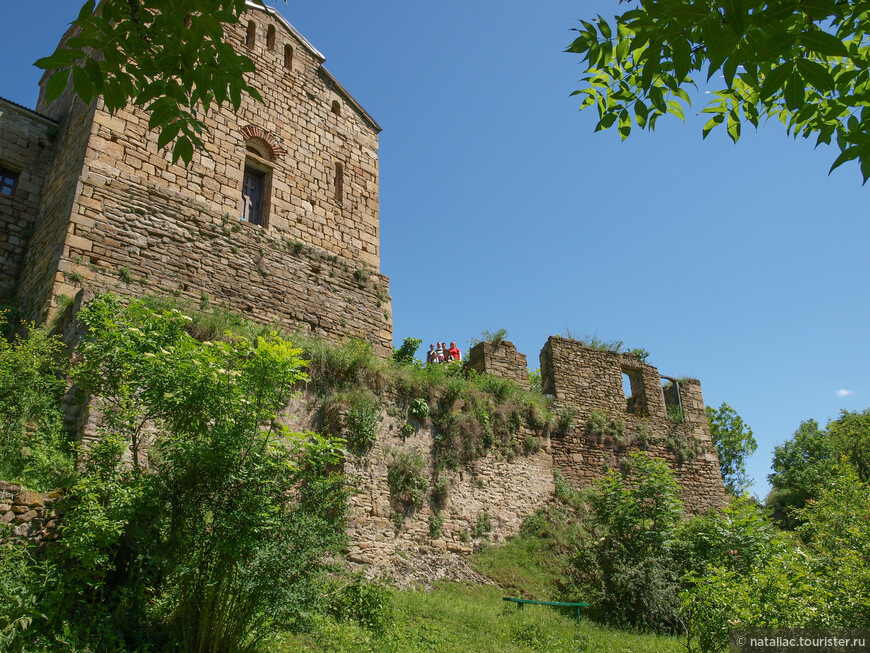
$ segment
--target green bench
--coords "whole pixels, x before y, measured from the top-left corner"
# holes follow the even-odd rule
[[[513,602],[517,603],[518,608],[522,609],[525,604],[531,604],[555,606],[568,607],[575,607],[578,623],[581,621],[581,616],[580,607],[588,607],[591,605],[587,603],[541,601],[506,597],[505,597],[504,596],[503,601]]]

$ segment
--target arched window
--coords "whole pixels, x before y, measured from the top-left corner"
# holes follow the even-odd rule
[[[275,46],[276,32],[274,25],[269,25],[267,32],[267,38],[266,45],[269,50],[274,50]]]
[[[341,105],[339,101],[335,99],[332,103],[331,108],[331,112],[336,115],[341,115]]]
[[[256,38],[256,25],[254,21],[249,21],[248,23],[246,39],[245,45],[249,48],[253,48],[255,44]]]
[[[343,181],[344,171],[342,163],[335,163],[335,181],[334,196],[336,201],[340,203],[343,199]]]
[[[285,44],[284,49],[284,66],[287,71],[292,70],[293,58],[293,48],[289,44]]]

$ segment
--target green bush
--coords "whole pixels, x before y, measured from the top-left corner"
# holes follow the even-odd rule
[[[440,537],[441,531],[443,524],[444,519],[440,512],[434,512],[431,516],[429,522],[429,534],[432,539],[436,539]]]
[[[73,452],[64,429],[63,397],[66,386],[65,378],[68,366],[65,348],[60,338],[48,335],[46,331],[25,325],[22,332],[8,340],[0,337],[0,479],[20,482],[32,489],[46,490],[70,485],[75,477]],[[5,315],[0,315],[0,329],[5,323]]]
[[[89,650],[89,644],[102,650],[253,650],[276,624],[302,623],[318,604],[329,555],[336,555],[345,543],[344,519],[347,490],[343,480],[329,472],[340,459],[339,444],[312,434],[291,433],[277,419],[303,376],[299,350],[277,336],[200,343],[187,333],[188,318],[170,310],[155,312],[136,300],[125,307],[111,295],[94,299],[78,317],[88,332],[78,350],[73,379],[81,390],[102,398],[101,437],[82,453],[80,475],[65,507],[62,537],[51,551],[52,584],[34,588],[43,617],[24,627],[32,643],[38,637],[47,650]],[[146,424],[152,424],[148,472],[138,462]]]
[[[354,621],[370,632],[380,635],[392,624],[394,616],[392,608],[391,593],[388,587],[381,582],[370,582],[361,574],[356,574],[349,577],[339,576],[332,581],[334,588],[326,587],[327,604],[325,612],[340,622]]]
[[[409,415],[414,418],[422,421],[428,418],[430,413],[430,409],[427,401],[422,398],[416,398],[411,403],[409,407]]]
[[[415,359],[415,354],[423,340],[410,337],[406,337],[401,346],[393,351],[393,360],[397,363],[405,365],[410,365],[414,363]]]
[[[678,595],[679,572],[672,563],[670,548],[682,513],[679,488],[667,464],[638,452],[626,459],[625,477],[612,469],[600,482],[592,499],[593,513],[590,525],[594,534],[580,546],[572,563],[572,582],[577,594],[591,597],[601,612],[602,618],[618,623],[653,629],[674,628],[680,607]]]
[[[478,515],[475,526],[472,531],[472,537],[477,538],[485,537],[491,532],[492,528],[490,515],[486,510],[484,512]]]
[[[321,408],[324,424],[336,437],[343,437],[347,442],[349,450],[356,455],[362,455],[369,451],[376,441],[380,419],[380,401],[370,390],[363,388],[356,388],[330,395],[324,402]]]
[[[405,513],[422,506],[428,487],[428,483],[423,473],[425,463],[422,454],[416,450],[402,450],[393,452],[387,466],[388,471],[387,478],[391,499]]]

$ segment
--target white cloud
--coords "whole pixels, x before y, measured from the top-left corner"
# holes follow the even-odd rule
[[[845,389],[840,389],[836,391],[837,396],[841,397],[845,397],[853,394],[853,391]]]

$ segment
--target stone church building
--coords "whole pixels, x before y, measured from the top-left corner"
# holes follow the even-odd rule
[[[129,295],[159,292],[224,306],[258,321],[307,330],[330,338],[357,336],[373,342],[378,354],[391,352],[392,325],[388,278],[380,274],[379,231],[378,124],[323,66],[324,56],[274,10],[252,4],[240,24],[228,27],[228,38],[255,61],[256,69],[250,80],[265,102],[244,97],[239,112],[228,105],[207,115],[208,141],[188,167],[172,164],[170,150],[157,150],[158,133],[147,130],[148,114],[132,106],[111,116],[99,99],[87,106],[68,91],[50,104],[45,102],[45,75],[35,111],[0,98],[0,303],[15,303],[25,320],[43,320],[84,287]]]

